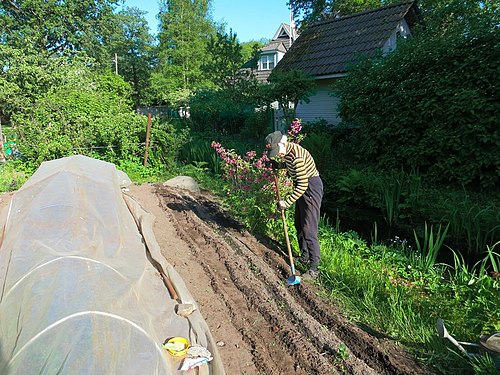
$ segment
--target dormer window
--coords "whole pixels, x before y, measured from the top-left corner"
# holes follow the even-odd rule
[[[274,54],[266,54],[268,55],[263,55],[260,57],[259,64],[259,70],[272,70],[275,66],[275,59],[276,55]]]

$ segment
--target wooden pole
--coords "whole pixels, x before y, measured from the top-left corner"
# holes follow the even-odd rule
[[[1,116],[0,114],[0,163],[2,163],[6,161],[4,151],[4,140],[2,131]]]
[[[145,146],[144,165],[145,168],[147,165],[148,154],[149,140],[150,136],[151,118],[151,113],[148,113],[148,117],[146,135]]]

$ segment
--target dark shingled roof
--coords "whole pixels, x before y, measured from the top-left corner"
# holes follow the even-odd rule
[[[370,57],[374,56],[375,52],[382,48],[400,21],[404,18],[411,27],[415,24],[421,22],[421,14],[416,5],[416,1],[407,1],[339,18],[334,18],[316,23],[304,30],[273,71],[287,71],[295,69],[301,70],[313,76],[321,76],[347,72],[348,64],[356,59],[360,54]]]

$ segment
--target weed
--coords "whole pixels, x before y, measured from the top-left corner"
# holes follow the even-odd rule
[[[434,235],[432,224],[429,231],[428,228],[427,223],[425,223],[423,243],[421,244],[419,240],[416,232],[414,230],[414,234],[417,250],[417,257],[412,259],[413,263],[419,266],[419,268],[425,272],[427,272],[435,265],[438,254],[441,248],[446,237],[449,226],[448,224],[442,233],[441,230],[441,225],[439,225],[438,232]]]
[[[338,346],[338,347],[333,360],[333,364],[342,372],[346,372],[347,368],[346,367],[346,362],[350,357],[347,347],[344,343],[343,343]]]
[[[256,265],[252,264],[251,263],[250,268],[255,275],[258,276],[262,273],[261,272],[260,270]]]

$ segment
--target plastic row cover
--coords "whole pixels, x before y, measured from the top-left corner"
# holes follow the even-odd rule
[[[187,318],[175,315],[176,300],[172,300],[157,270],[147,258],[151,256],[170,278],[184,303],[194,303],[181,278],[162,256],[152,231],[152,217],[129,197],[126,204],[119,187],[129,179],[112,164],[81,156],[74,156],[44,163],[14,196],[0,223],[0,374],[179,374],[180,360],[170,356],[161,346],[165,339],[174,336],[182,336],[208,348],[214,356],[214,360],[200,369],[204,374],[223,374],[224,370],[206,323],[197,310]]]

